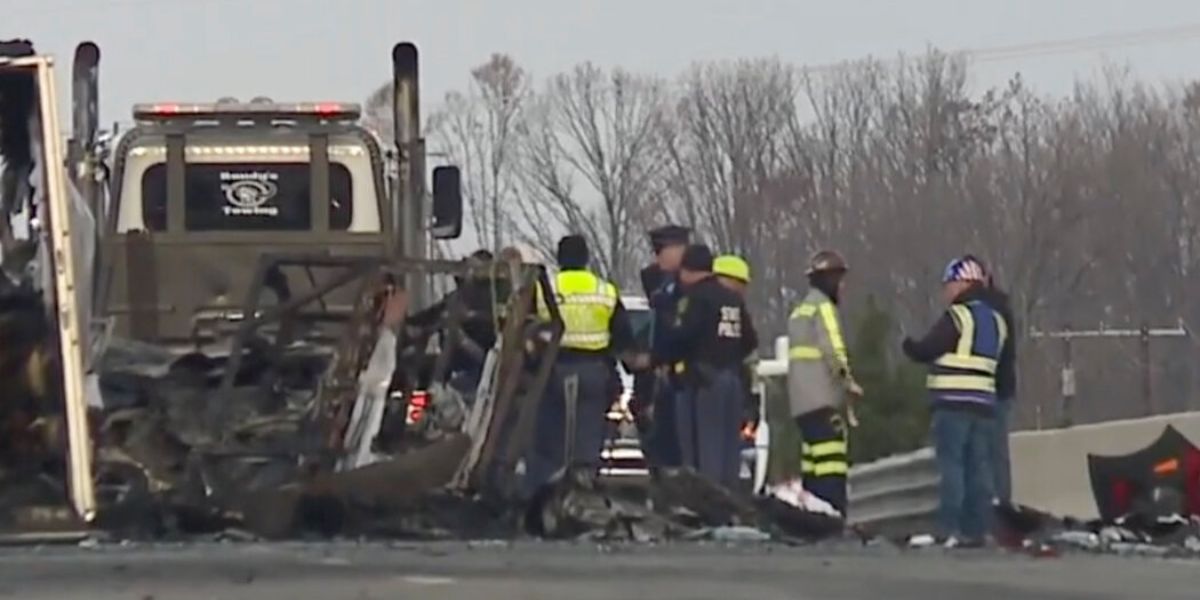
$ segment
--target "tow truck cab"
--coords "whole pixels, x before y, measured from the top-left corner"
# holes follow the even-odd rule
[[[101,224],[97,312],[111,318],[115,335],[159,343],[197,345],[220,339],[237,326],[262,254],[292,254],[423,258],[430,238],[451,239],[461,232],[461,201],[458,170],[439,166],[433,176],[432,225],[426,215],[424,142],[419,135],[416,47],[399,43],[393,51],[393,115],[395,146],[390,148],[360,123],[362,110],[357,104],[338,102],[279,103],[262,97],[243,102],[230,98],[204,103],[168,102],[136,105],[132,112],[135,125],[109,145],[97,141],[97,78],[100,50],[88,42],[77,48],[74,79],[75,127],[70,145],[75,175]],[[264,300],[267,305],[301,295],[333,275],[309,268],[305,273],[280,273]],[[352,311],[355,291],[345,286],[328,299],[321,312],[336,315]],[[409,282],[419,302],[422,282]]]

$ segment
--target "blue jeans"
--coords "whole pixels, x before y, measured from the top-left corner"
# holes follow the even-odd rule
[[[994,442],[992,446],[992,459],[991,463],[994,480],[994,489],[995,497],[1001,502],[1006,504],[1011,503],[1012,498],[1011,487],[1011,473],[1009,443],[1009,431],[1013,398],[999,400],[996,408],[995,433]]]
[[[982,540],[990,525],[993,478],[991,472],[992,450],[995,438],[996,419],[965,410],[940,408],[934,410],[932,426],[938,468],[940,473],[938,523],[942,534],[969,540]]]

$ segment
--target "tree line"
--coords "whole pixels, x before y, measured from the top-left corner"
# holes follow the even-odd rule
[[[693,226],[715,249],[742,254],[755,269],[750,298],[762,331],[783,334],[789,309],[805,291],[805,259],[818,248],[837,248],[851,263],[849,311],[854,322],[886,323],[887,332],[871,335],[893,363],[901,334],[920,334],[940,309],[938,278],[946,260],[967,251],[982,257],[1014,300],[1021,345],[1018,422],[1022,427],[1053,426],[1063,418],[1059,374],[1066,352],[1063,342],[1030,337],[1029,330],[1200,324],[1200,295],[1196,283],[1200,216],[1200,84],[1149,85],[1116,68],[1060,98],[1041,95],[1016,76],[1004,85],[976,91],[969,85],[970,63],[962,57],[932,52],[891,62],[865,60],[819,71],[772,59],[698,63],[672,79],[586,63],[538,82],[509,56],[496,54],[471,72],[462,90],[448,94],[428,123],[429,146],[462,167],[474,238],[489,248],[520,242],[547,252],[566,230],[587,236],[602,272],[633,290],[638,269],[648,260],[645,230],[671,220]],[[1104,337],[1073,342],[1071,354],[1077,373],[1076,423],[1193,408],[1198,379],[1196,338],[1151,340],[1147,364],[1139,339]],[[386,87],[367,100],[370,119],[387,120]]]

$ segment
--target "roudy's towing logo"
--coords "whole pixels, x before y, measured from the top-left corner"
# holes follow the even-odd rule
[[[279,216],[279,207],[265,205],[275,197],[278,191],[277,182],[279,178],[279,173],[261,171],[239,172],[222,171],[220,175],[221,189],[225,196],[227,204],[222,210],[226,216]]]

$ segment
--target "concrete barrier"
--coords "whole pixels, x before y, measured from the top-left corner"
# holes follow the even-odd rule
[[[1087,460],[1088,455],[1123,455],[1145,448],[1160,436],[1169,423],[1195,443],[1200,444],[1200,411],[1078,426],[1062,429],[1015,433],[1010,437],[1014,501],[1058,514],[1090,519],[1099,517],[1092,491]]]

